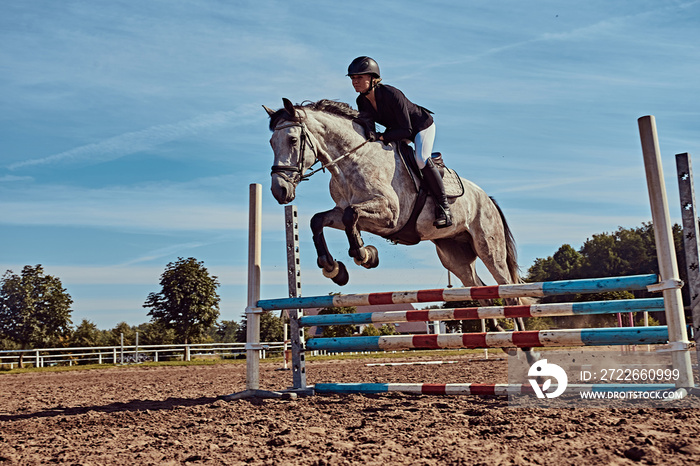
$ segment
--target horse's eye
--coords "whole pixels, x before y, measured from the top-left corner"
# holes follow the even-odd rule
[[[291,145],[296,145],[298,141],[298,138],[296,137],[290,137],[290,141]]]

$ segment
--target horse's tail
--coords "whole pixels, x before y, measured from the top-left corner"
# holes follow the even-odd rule
[[[506,261],[513,283],[522,283],[520,276],[520,269],[517,260],[517,252],[515,240],[511,230],[500,207],[493,197],[490,197],[500,216],[504,228],[507,256]]]

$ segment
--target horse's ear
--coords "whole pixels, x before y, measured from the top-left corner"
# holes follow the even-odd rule
[[[282,98],[285,110],[289,113],[291,117],[295,117],[295,109],[292,103],[289,99],[285,98]]]
[[[270,117],[275,113],[275,111],[271,109],[264,105],[262,105],[262,106]]]

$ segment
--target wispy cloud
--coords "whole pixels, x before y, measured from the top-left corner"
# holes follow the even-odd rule
[[[247,228],[248,208],[247,203],[235,203],[236,193],[242,191],[233,176],[197,179],[187,183],[156,183],[139,186],[109,187],[93,189],[59,185],[45,185],[38,192],[32,184],[21,189],[5,189],[0,204],[0,224],[33,226],[44,225],[107,228],[117,228],[128,231],[149,230],[153,231],[212,230],[243,230]],[[277,210],[269,212],[264,210],[263,223],[266,229],[276,230],[283,227]],[[267,208],[275,208],[273,204],[267,203]]]
[[[241,115],[236,111],[223,111],[199,116],[172,124],[157,125],[138,131],[130,132],[95,143],[82,146],[66,151],[41,158],[17,162],[7,167],[11,170],[15,170],[32,166],[62,163],[74,163],[83,162],[98,163],[114,160],[132,154],[149,150],[168,142],[179,140],[184,138],[229,126]]]
[[[171,257],[175,254],[181,255],[185,255],[184,251],[210,245],[214,243],[196,242],[174,244],[167,247],[157,249],[141,255],[141,256],[127,261],[119,265],[119,267],[127,267],[147,262],[151,262],[158,259],[166,257]]]
[[[0,183],[10,183],[14,182],[31,181],[33,180],[33,178],[28,176],[21,176],[7,175],[3,175],[5,176],[0,176]]]

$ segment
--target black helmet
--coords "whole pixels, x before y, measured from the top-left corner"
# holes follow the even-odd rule
[[[379,67],[376,61],[369,57],[365,56],[361,56],[353,60],[349,66],[347,76],[367,74],[370,74],[377,78],[381,78]]]

